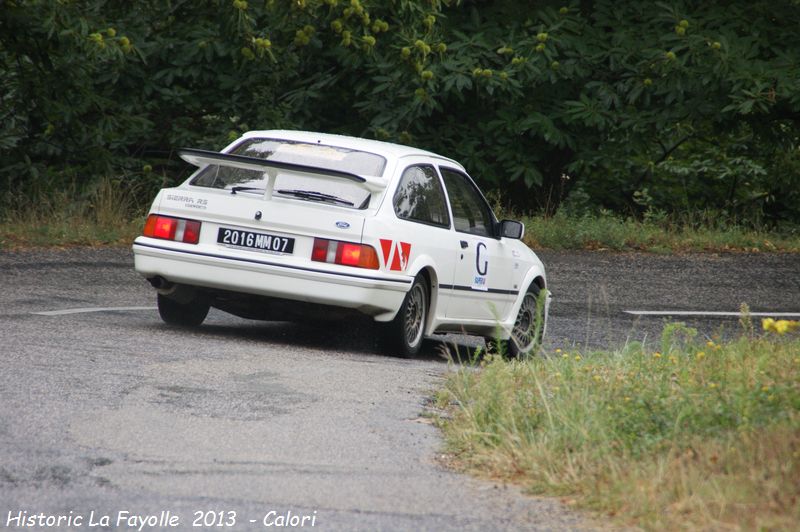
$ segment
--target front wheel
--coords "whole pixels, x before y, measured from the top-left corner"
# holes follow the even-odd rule
[[[205,320],[210,308],[208,304],[196,299],[184,304],[174,300],[161,294],[157,294],[157,301],[158,309],[161,319],[167,324],[185,327],[199,326]]]
[[[429,307],[429,298],[428,283],[424,277],[420,276],[414,280],[411,288],[405,297],[399,311],[393,320],[386,325],[386,348],[404,358],[412,358],[418,354],[422,346]]]
[[[508,356],[518,358],[525,357],[536,351],[541,346],[543,328],[544,308],[539,304],[540,288],[533,283],[524,296],[513,328],[508,343]]]

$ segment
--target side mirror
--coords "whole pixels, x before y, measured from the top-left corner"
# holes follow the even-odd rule
[[[500,222],[500,236],[513,239],[522,239],[524,232],[524,224],[518,221],[510,220],[505,219]]]

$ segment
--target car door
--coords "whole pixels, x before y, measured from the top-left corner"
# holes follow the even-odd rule
[[[473,320],[492,320],[504,318],[518,290],[515,285],[520,272],[514,270],[514,261],[509,244],[495,236],[496,221],[489,206],[471,179],[459,170],[445,167],[440,167],[451,209],[454,229],[452,233],[453,251],[456,255],[454,280],[446,318]]]

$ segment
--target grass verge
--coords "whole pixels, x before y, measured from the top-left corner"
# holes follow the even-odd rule
[[[767,334],[759,336],[750,331],[737,340],[725,343],[696,341],[696,331],[675,323],[666,327],[657,352],[633,343],[620,350],[587,354],[559,352],[550,357],[511,362],[490,354],[482,360],[480,372],[466,366],[450,374],[435,403],[449,414],[439,419],[455,464],[464,470],[521,484],[534,493],[559,496],[582,507],[616,517],[621,522],[655,530],[692,529],[736,530],[743,529],[795,530],[800,520],[800,339]]]
[[[0,213],[0,250],[10,250],[33,247],[97,246],[102,245],[129,245],[140,233],[144,223],[144,209],[137,203],[134,191],[122,189],[114,180],[107,179],[96,182],[87,190],[80,191],[74,186],[60,189],[56,192],[50,190],[10,199],[6,205],[13,205]]]
[[[777,231],[759,230],[733,223],[711,213],[698,213],[695,219],[671,219],[666,216],[647,216],[644,221],[621,217],[606,211],[597,214],[571,215],[560,212],[553,216],[534,216],[520,217],[513,212],[506,212],[498,200],[494,209],[504,217],[522,219],[526,226],[525,242],[535,249],[575,249],[654,252],[659,253],[740,251],[755,252],[800,252],[800,229],[794,228]],[[40,188],[32,187],[26,194],[7,198],[0,210],[0,249],[85,245],[121,245],[130,243],[140,232],[144,222],[144,212],[151,199],[151,194],[123,179],[99,179],[80,189],[76,186],[58,187],[44,185]]]
[[[0,224],[0,250],[16,250],[35,247],[109,246],[129,246],[141,232],[144,222],[143,218],[132,221],[124,220],[110,226],[101,226],[92,220],[80,217],[73,217],[44,221],[38,218],[22,219],[17,219]]]
[[[530,247],[560,250],[567,249],[611,250],[620,251],[644,251],[660,253],[679,252],[713,252],[736,251],[759,252],[800,252],[800,234],[797,230],[771,231],[763,229],[759,230],[736,224],[721,224],[710,217],[672,222],[665,219],[639,221],[629,218],[622,218],[610,213],[576,216],[558,213],[551,217],[525,217],[526,232],[525,241]]]

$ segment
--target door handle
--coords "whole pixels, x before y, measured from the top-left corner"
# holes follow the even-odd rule
[[[468,242],[463,240],[461,240],[460,243],[460,245],[462,249],[466,249],[468,246]]]

